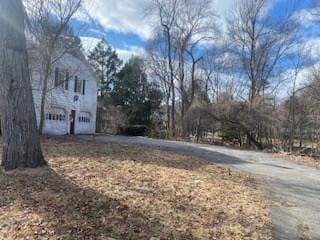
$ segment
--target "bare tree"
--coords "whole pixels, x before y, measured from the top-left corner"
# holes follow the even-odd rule
[[[155,0],[152,9],[156,16],[155,20],[156,30],[155,38],[164,40],[158,43],[165,47],[167,55],[163,57],[168,63],[168,67],[170,75],[171,105],[171,115],[172,129],[175,129],[175,112],[176,92],[175,90],[176,86],[175,82],[178,82],[178,88],[181,98],[181,114],[182,132],[184,132],[184,115],[190,105],[191,100],[194,96],[194,93],[189,98],[187,89],[189,85],[188,80],[191,79],[191,85],[194,91],[195,85],[195,74],[197,66],[202,57],[198,53],[206,52],[202,48],[201,44],[212,39],[216,32],[216,27],[214,23],[215,16],[213,13],[210,0],[190,1],[192,0],[177,0],[171,1],[159,0]],[[192,60],[191,76],[187,75],[189,73],[187,67]],[[177,64],[177,68],[173,67]]]
[[[292,12],[289,13],[276,19],[271,17],[268,8],[268,1],[264,0],[249,0],[247,1],[241,1],[238,9],[235,13],[234,17],[229,26],[229,35],[231,42],[232,53],[234,54],[236,61],[239,61],[241,65],[240,68],[247,77],[249,88],[249,96],[248,100],[251,102],[258,96],[264,92],[268,86],[272,84],[270,81],[274,76],[281,74],[285,69],[280,67],[281,63],[287,60],[297,40],[298,29],[298,25],[292,18]]]
[[[290,128],[289,137],[289,152],[292,152],[294,147],[295,132],[296,122],[296,96],[299,92],[300,91],[304,89],[304,88],[299,87],[297,82],[298,80],[299,75],[301,72],[306,63],[307,59],[307,55],[311,54],[305,49],[307,49],[305,45],[303,45],[300,50],[296,55],[292,62],[293,62],[293,70],[291,76],[292,83],[292,87],[290,95],[290,100],[289,121]]]
[[[298,38],[299,28],[298,24],[293,18],[293,9],[276,18],[275,16],[270,16],[270,10],[268,6],[269,1],[263,0],[242,0],[240,4],[229,24],[230,52],[235,61],[239,63],[237,71],[244,75],[245,84],[247,87],[244,92],[248,96],[246,100],[249,105],[249,108],[262,109],[264,105],[270,97],[267,93],[268,88],[272,89],[279,86],[278,82],[283,72],[287,70],[284,66],[286,61],[294,55],[293,51]],[[257,147],[262,148],[261,137],[264,126],[261,122],[257,121],[250,128],[248,139],[255,139],[254,143]],[[261,143],[255,144],[258,142],[255,138],[259,138]]]
[[[149,42],[147,47],[148,57],[148,66],[150,69],[153,80],[154,78],[158,82],[161,88],[164,95],[166,107],[167,108],[166,113],[166,119],[167,137],[169,137],[169,133],[171,128],[171,121],[170,102],[172,90],[171,89],[172,86],[170,80],[170,70],[168,66],[166,58],[167,54],[166,47],[161,36],[157,37],[159,38],[154,38]]]
[[[164,41],[166,53],[166,59],[169,71],[169,77],[171,93],[171,130],[173,135],[175,134],[176,126],[176,102],[175,79],[176,75],[175,72],[174,61],[174,57],[175,53],[173,43],[174,28],[176,23],[179,11],[179,8],[181,0],[174,0],[170,1],[162,0],[153,0],[151,8],[152,15],[155,16],[156,27],[155,28],[156,35],[160,34]]]
[[[2,165],[6,170],[10,170],[18,168],[37,167],[46,164],[43,157],[40,144],[40,139],[37,131],[35,111],[31,87],[25,36],[24,31],[24,9],[21,1],[1,0],[0,19],[0,79],[1,83],[0,90],[0,99],[2,119],[3,137],[4,142],[2,160]]]
[[[179,77],[181,100],[181,108],[182,130],[183,134],[185,134],[184,119],[185,112],[187,111],[194,97],[195,77],[195,73],[196,67],[205,51],[201,48],[204,48],[200,45],[206,41],[213,41],[216,32],[215,19],[215,15],[211,7],[212,0],[201,0],[197,1],[187,0],[182,0],[178,17],[177,16],[175,35],[175,46],[178,53]],[[185,65],[190,62],[188,56],[190,57],[191,62],[191,97],[189,97],[186,88],[186,72]]]
[[[43,130],[45,117],[45,103],[48,92],[52,90],[49,86],[49,80],[52,73],[54,64],[66,54],[70,50],[75,47],[74,39],[69,38],[65,35],[69,30],[69,23],[72,18],[77,12],[81,8],[82,0],[26,0],[28,6],[27,10],[29,17],[29,23],[28,28],[38,46],[39,54],[42,63],[41,66],[42,76],[41,82],[42,84],[40,110],[40,117],[39,130],[42,134]]]

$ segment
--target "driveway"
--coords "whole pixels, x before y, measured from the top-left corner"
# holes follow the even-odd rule
[[[203,158],[216,163],[222,164],[242,170],[253,174],[261,179],[266,196],[272,204],[271,215],[274,227],[273,232],[275,240],[288,240],[311,239],[320,240],[320,170],[313,168],[299,165],[282,159],[276,158],[269,154],[252,151],[246,151],[230,149],[223,147],[161,140],[157,140],[141,137],[109,136],[80,136],[81,139],[105,142],[147,147]]]

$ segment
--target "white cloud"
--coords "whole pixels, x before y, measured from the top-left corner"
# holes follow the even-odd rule
[[[141,38],[146,39],[150,37],[152,33],[152,25],[150,19],[150,17],[146,17],[146,10],[150,2],[150,0],[99,0],[91,1],[93,0],[88,0],[85,2],[85,6],[91,16],[103,26],[107,30],[112,30],[117,32],[126,33],[133,33],[139,35]],[[229,13],[234,7],[234,0],[213,0],[213,10],[218,16],[219,25],[225,25],[226,21],[226,17]],[[83,14],[81,17],[80,15],[77,17],[83,19]]]
[[[123,33],[135,33],[144,38],[148,38],[151,33],[151,29],[150,25],[145,17],[144,11],[148,5],[148,0],[120,0],[116,1],[112,0],[87,0],[85,5],[89,12],[92,17],[96,20],[107,30],[112,30]]]
[[[132,46],[127,49],[116,49],[116,51],[118,54],[119,58],[126,62],[133,56],[143,56],[145,55],[145,51],[144,48],[133,46]]]
[[[152,33],[152,29],[150,17],[147,17],[146,10],[152,0],[93,0],[86,0],[85,7],[91,16],[102,25],[105,29],[123,33],[133,33],[139,35],[141,38],[146,39],[150,37]],[[218,17],[217,20],[220,27],[224,30],[226,29],[226,22],[232,11],[234,11],[238,4],[239,0],[212,0],[212,6],[213,10]],[[85,19],[83,14],[78,16],[78,18]],[[284,1],[282,0],[272,0],[272,4],[278,1]]]
[[[310,38],[305,40],[305,45],[308,50],[309,48],[309,55],[310,55],[312,59],[316,60],[319,59],[320,53],[320,38]]]
[[[100,41],[102,40],[97,38],[91,37],[81,37],[81,39],[82,45],[86,53],[87,53],[93,50],[95,46],[100,42],[98,41]]]
[[[118,48],[115,49],[120,59],[124,61],[125,62],[131,58],[133,56],[142,56],[146,53],[145,52],[144,48],[135,46],[128,46],[124,49]],[[82,44],[85,51],[87,53],[93,50],[94,48],[98,43],[101,39],[96,38],[92,37],[81,37]]]

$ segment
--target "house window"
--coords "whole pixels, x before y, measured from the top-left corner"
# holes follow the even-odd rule
[[[64,114],[58,114],[46,113],[46,120],[53,121],[65,121],[66,119],[66,115]]]
[[[78,77],[79,76],[75,76],[74,85],[74,91],[76,94],[77,90],[78,78]]]
[[[83,80],[83,84],[82,93],[84,96],[85,94],[86,80]]]
[[[59,84],[58,85],[59,80],[59,68],[55,68],[55,72],[54,85],[56,88]]]
[[[77,93],[82,93],[82,81],[79,81],[78,79],[77,89]]]
[[[82,87],[82,80],[81,82],[78,78],[78,76],[75,77],[75,82],[74,91],[75,93],[79,93],[81,94],[83,92]]]
[[[90,123],[90,117],[83,115],[84,116],[80,116],[78,119],[79,122],[82,123]]]
[[[69,80],[70,76],[69,72],[66,72],[65,86],[65,90],[68,90],[69,88]]]
[[[63,85],[63,84],[65,81],[65,75],[64,77],[62,70],[57,67],[56,69],[55,67],[54,82],[54,87],[64,86]]]

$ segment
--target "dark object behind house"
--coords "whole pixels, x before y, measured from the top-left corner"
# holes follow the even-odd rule
[[[120,133],[124,135],[135,136],[145,136],[147,131],[147,126],[145,125],[130,125],[132,126],[124,127],[120,128]]]

